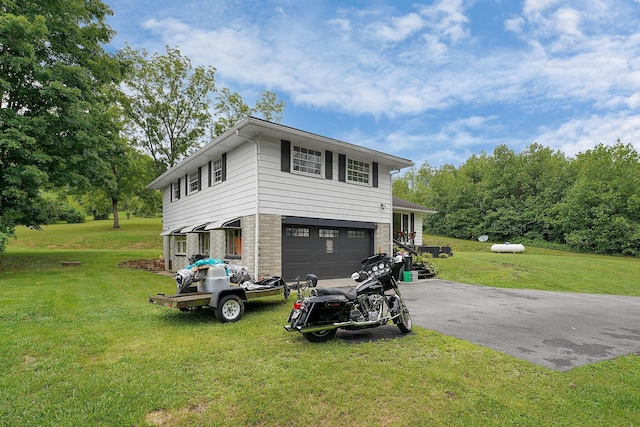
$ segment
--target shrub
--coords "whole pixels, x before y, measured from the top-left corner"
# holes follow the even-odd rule
[[[60,220],[65,221],[68,223],[85,223],[85,214],[82,212],[71,207],[67,207],[67,209],[63,211],[60,215]]]

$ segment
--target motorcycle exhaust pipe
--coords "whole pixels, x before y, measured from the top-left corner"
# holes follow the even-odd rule
[[[303,327],[293,327],[287,324],[284,328],[290,332],[294,331],[298,331],[301,333],[308,333],[317,332],[334,329],[352,327],[362,327],[375,326],[380,324],[384,321],[388,321],[393,319],[393,317],[386,318],[374,321],[357,322],[351,321],[336,323],[327,325],[323,325]]]

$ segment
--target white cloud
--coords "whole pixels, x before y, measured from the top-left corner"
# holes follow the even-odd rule
[[[580,118],[569,121],[554,129],[545,130],[536,137],[536,142],[562,152],[569,156],[574,156],[579,153],[587,151],[600,143],[607,145],[612,145],[619,139],[624,143],[632,143],[636,150],[640,152],[640,115],[629,112],[619,112],[603,115],[593,115],[587,118]]]
[[[398,42],[404,40],[411,35],[420,30],[424,27],[425,23],[419,15],[414,12],[404,16],[391,18],[391,23],[373,24],[371,30],[375,37],[384,42],[388,41],[393,42]]]
[[[623,38],[602,34],[581,41],[573,52],[556,55],[548,43],[530,39],[531,50],[520,51],[502,50],[474,51],[475,46],[459,44],[468,34],[468,22],[461,0],[442,1],[419,8],[418,12],[389,17],[382,21],[377,14],[374,23],[361,20],[362,14],[342,11],[340,15],[320,22],[321,27],[311,29],[294,25],[263,27],[257,22],[234,23],[213,29],[193,28],[175,19],[149,20],[144,27],[159,37],[159,45],[176,45],[195,62],[215,65],[222,80],[287,92],[294,103],[355,114],[385,115],[391,117],[401,114],[418,114],[462,104],[505,103],[521,104],[528,99],[549,98],[567,102],[573,99],[606,108],[613,101],[634,105],[638,75],[629,59],[639,57],[640,41],[637,37]],[[579,36],[582,15],[572,8],[554,9],[554,1],[530,1],[525,4],[526,14],[543,13],[557,36],[561,29],[566,35]],[[374,25],[386,41],[403,41],[392,49],[369,44],[367,40],[356,36]],[[517,17],[504,24],[513,30],[523,26],[523,17]],[[334,32],[323,32],[328,26]],[[631,87],[634,92],[624,94]]]
[[[537,14],[543,12],[548,9],[557,4],[560,3],[560,0],[525,0],[523,8],[523,12],[527,15],[532,15]]]
[[[463,0],[441,0],[431,5],[421,7],[420,14],[428,20],[433,33],[443,39],[448,39],[451,43],[455,43],[467,37],[468,33],[467,25],[469,19],[465,16]]]
[[[640,140],[634,131],[640,106],[640,38],[637,21],[625,16],[640,0],[625,8],[610,0],[525,0],[520,12],[504,17],[504,28],[496,28],[487,41],[475,33],[471,3],[460,0],[438,0],[410,6],[393,2],[365,4],[360,10],[350,5],[334,9],[314,5],[326,13],[317,16],[305,9],[302,17],[292,3],[280,2],[255,14],[217,16],[215,25],[186,17],[161,18],[159,14],[144,23],[147,50],[163,52],[165,44],[178,47],[197,64],[214,65],[218,70],[218,82],[223,86],[242,88],[248,92],[270,89],[291,99],[290,108],[298,107],[358,117],[363,115],[392,120],[401,131],[368,135],[363,132],[362,138],[385,152],[387,146],[416,151],[416,159],[429,153],[431,164],[437,165],[434,155],[444,162],[455,163],[451,153],[474,153],[481,147],[501,144],[524,144],[500,126],[500,122],[511,120],[505,114],[526,116],[520,123],[539,120],[536,116],[571,115],[576,118],[554,128],[540,131],[539,136],[551,141],[565,140],[565,148],[571,152],[597,138],[596,142],[625,138],[614,131],[624,129],[634,140]],[[437,122],[434,129],[421,132],[404,124],[413,119],[422,123],[418,128],[425,129],[431,115],[450,116],[442,113],[463,110],[462,119]],[[619,107],[628,111],[623,114],[615,113]],[[514,34],[519,43],[509,43]]]

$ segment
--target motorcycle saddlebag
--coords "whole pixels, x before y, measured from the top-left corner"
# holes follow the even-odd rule
[[[309,315],[306,320],[306,324],[329,322],[329,323],[340,322],[348,320],[352,303],[345,297],[340,295],[327,295],[312,298],[309,302],[312,304]]]

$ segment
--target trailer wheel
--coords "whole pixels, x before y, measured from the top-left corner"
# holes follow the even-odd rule
[[[228,295],[221,298],[219,302],[217,307],[214,309],[214,313],[217,319],[222,322],[234,322],[240,319],[244,312],[244,304],[241,298],[235,295]]]

